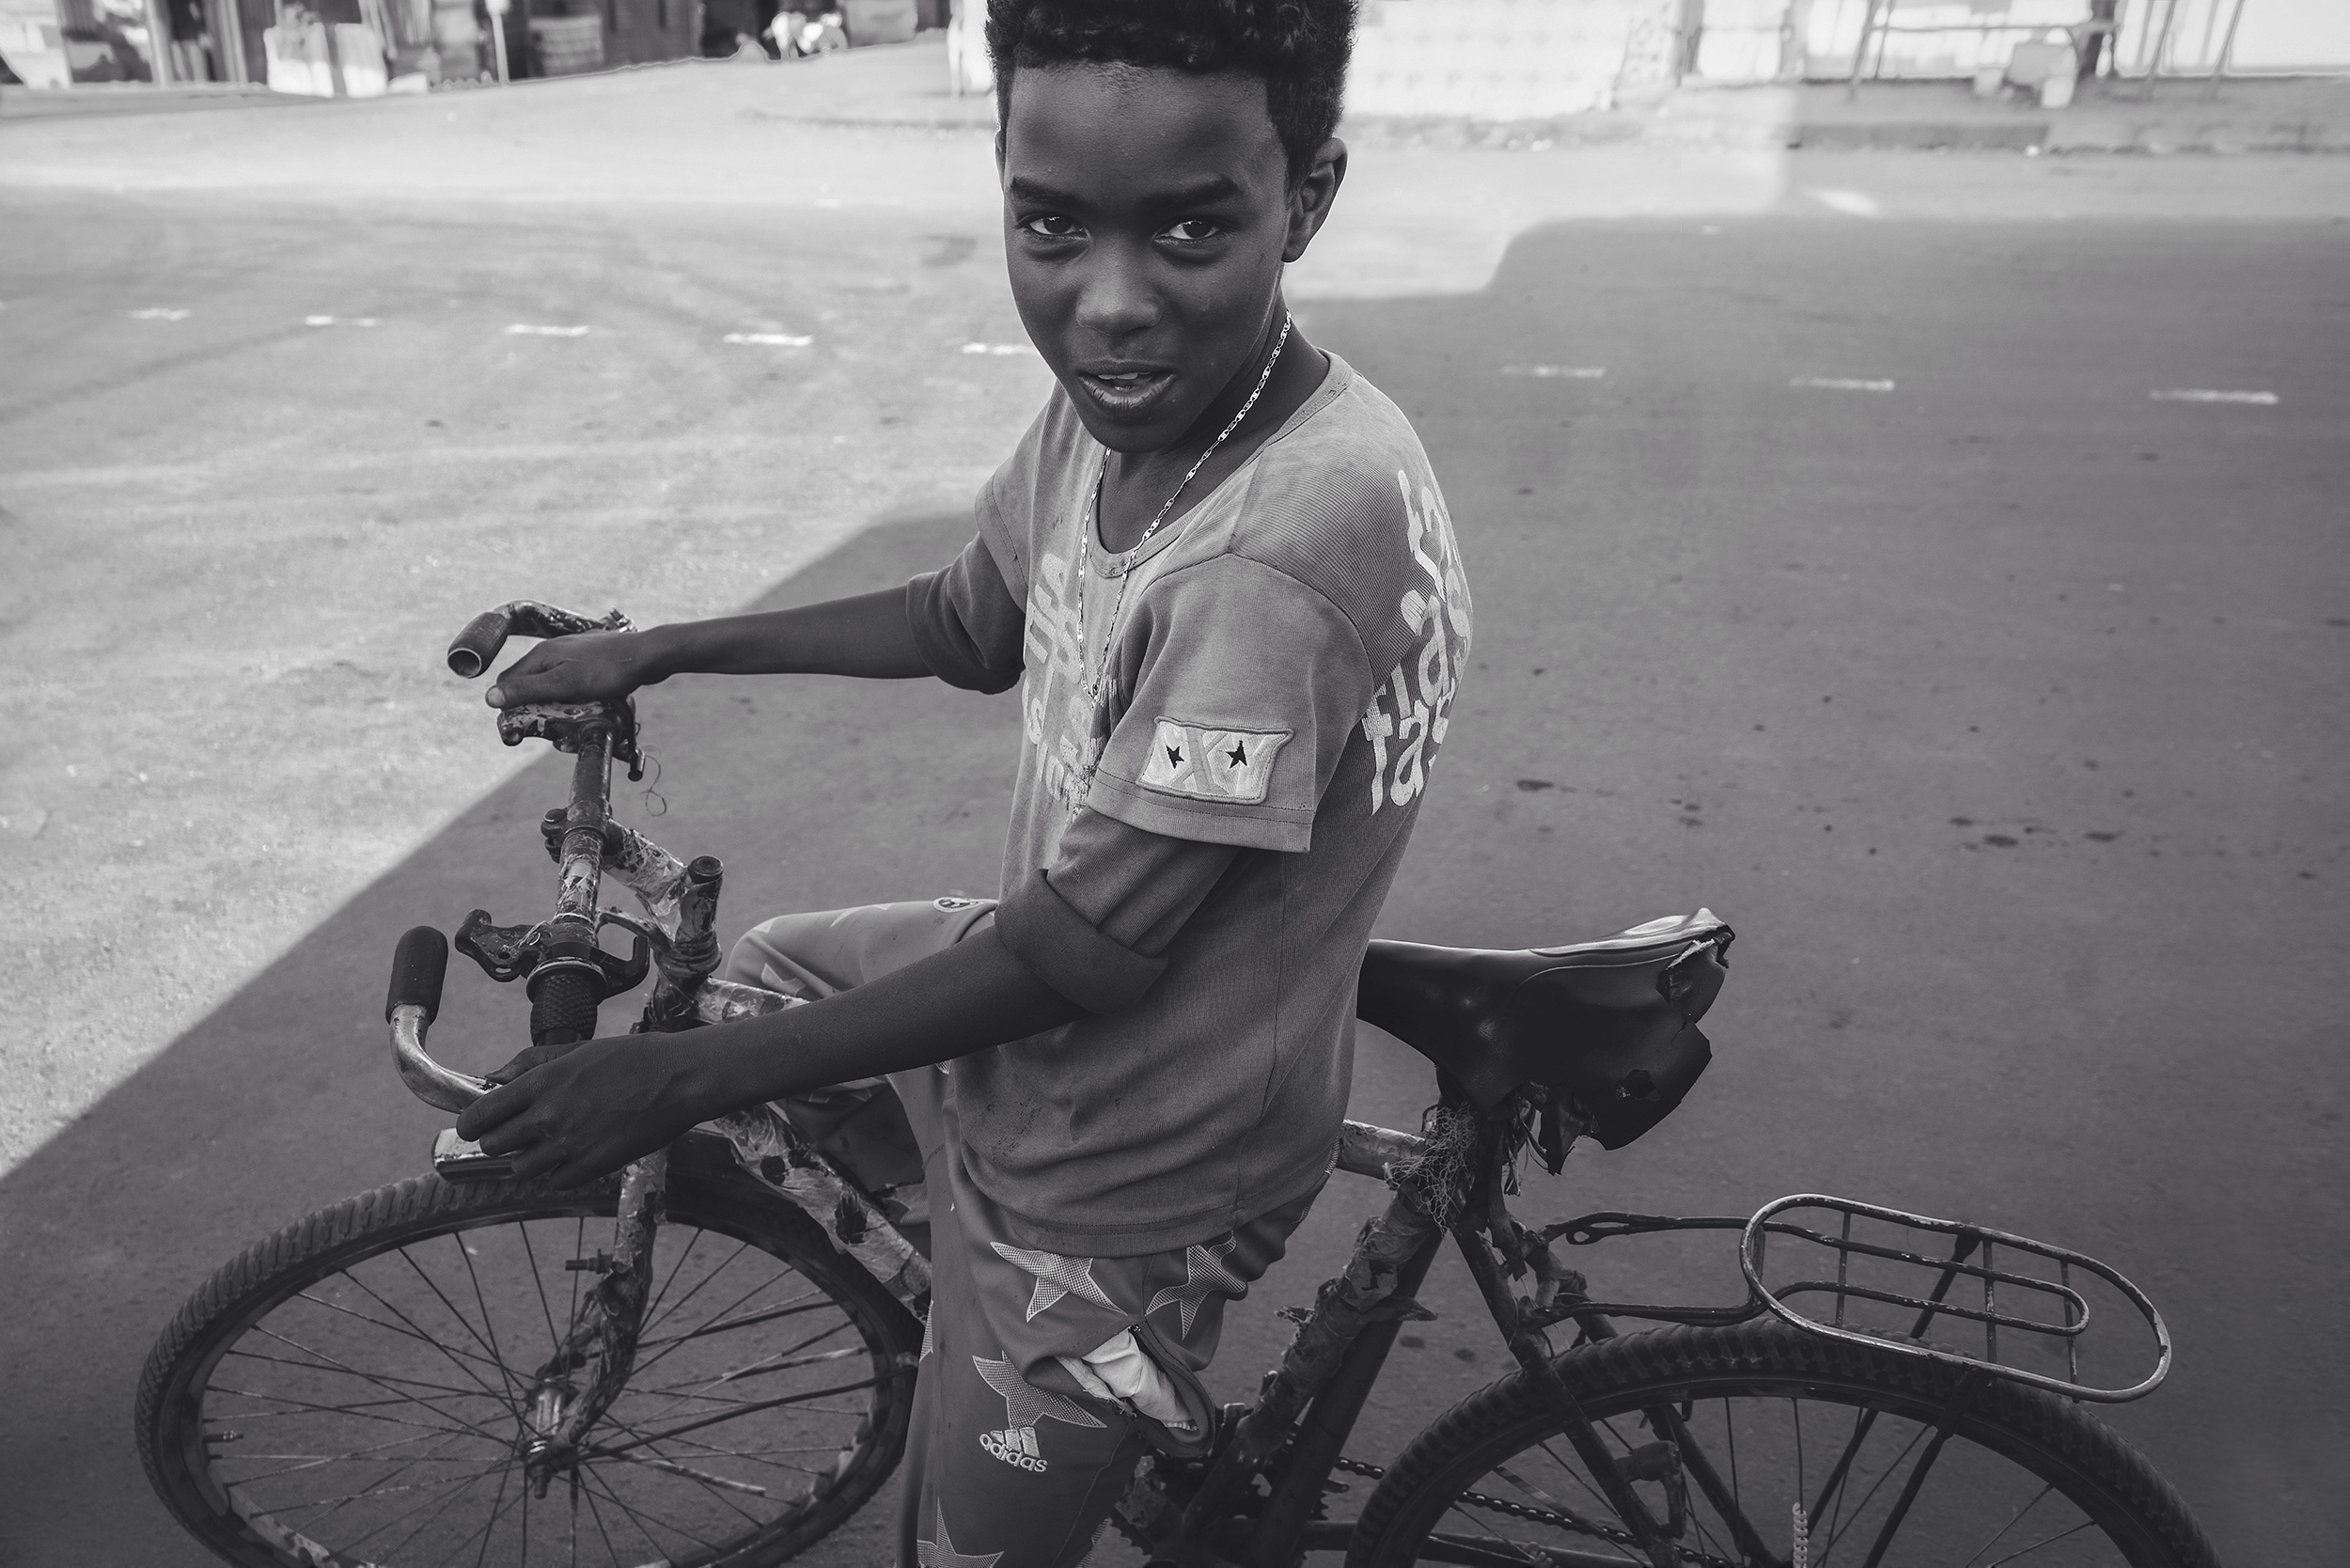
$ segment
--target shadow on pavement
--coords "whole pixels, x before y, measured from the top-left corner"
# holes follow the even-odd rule
[[[477,903],[505,921],[532,918],[548,908],[554,884],[531,823],[565,793],[566,769],[544,758],[462,815],[0,1182],[0,1228],[10,1307],[0,1352],[0,1560],[50,1564],[209,1562],[151,1499],[131,1443],[132,1395],[148,1347],[187,1293],[239,1247],[327,1201],[417,1172],[443,1117],[411,1100],[393,1074],[380,1020],[390,953],[400,931],[422,920],[450,930]],[[639,699],[647,744],[659,759],[667,815],[651,821],[636,790],[619,796],[621,815],[685,855],[722,851],[728,871],[721,921],[729,936],[763,913],[966,888],[993,893],[1001,849],[1001,808],[1019,722],[1011,698],[982,701],[936,684],[701,681],[652,690]],[[860,590],[943,564],[968,536],[965,516],[886,522],[768,596],[759,608]],[[523,1044],[526,1003],[460,960],[452,967],[435,1050],[481,1071]],[[496,744],[484,708],[481,742]]]

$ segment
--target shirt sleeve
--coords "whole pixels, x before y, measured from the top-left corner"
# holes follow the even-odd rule
[[[954,686],[993,694],[1008,689],[1019,681],[1024,666],[1025,608],[1011,591],[984,539],[975,537],[953,563],[940,571],[916,576],[907,583],[904,604],[908,625],[922,658],[933,675]]]
[[[1285,571],[1229,553],[1177,571],[1144,589],[1120,649],[1120,688],[1132,694],[1107,739],[1086,802],[1093,810],[1146,831],[1175,838],[1292,853],[1309,849],[1315,811],[1374,687],[1367,653],[1353,621],[1329,599]]]
[[[1009,951],[1048,985],[1092,1013],[1113,1012],[1137,1003],[1165,970],[1167,949],[1230,868],[1238,851],[1228,845],[1162,836],[1089,810],[1080,812],[1062,836],[1058,861],[1007,892],[997,910],[997,930]]]

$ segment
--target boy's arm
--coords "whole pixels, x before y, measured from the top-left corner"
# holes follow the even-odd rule
[[[1220,882],[1237,854],[1229,846],[1167,839],[1085,812],[1068,832],[1060,862],[1007,898],[996,920],[948,949],[817,1002],[762,1016],[680,1034],[625,1036],[526,1051],[492,1076],[500,1086],[459,1119],[459,1131],[494,1153],[515,1155],[517,1175],[575,1185],[671,1141],[695,1124],[743,1106],[850,1080],[941,1062],[1136,1003],[1157,977],[1176,934]]]
[[[486,696],[492,706],[611,699],[682,673],[758,674],[794,673],[899,679],[931,675],[907,617],[905,590],[895,588],[790,609],[666,625],[640,632],[592,633],[547,640],[530,651],[500,675]]]
[[[938,953],[853,989],[779,1012],[679,1034],[629,1035],[527,1053],[500,1072],[522,1071],[462,1115],[457,1129],[494,1154],[514,1154],[517,1177],[570,1185],[589,1181],[673,1140],[696,1124],[742,1106],[840,1082],[943,1061],[1070,1023],[1085,1011],[1045,983],[1010,953],[992,926]]]
[[[659,626],[641,633],[594,633],[547,640],[526,653],[499,677],[486,698],[494,706],[612,699],[679,674],[822,674],[880,679],[908,679],[932,675],[959,686],[993,693],[1008,689],[1022,674],[1025,612],[982,541],[975,538],[953,564],[896,588],[784,610]]]

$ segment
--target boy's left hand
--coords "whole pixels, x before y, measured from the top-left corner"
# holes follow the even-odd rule
[[[558,1188],[583,1185],[669,1143],[711,1113],[696,1105],[683,1070],[691,1057],[671,1034],[614,1037],[526,1050],[490,1075],[498,1086],[461,1115],[456,1130],[492,1154],[513,1155],[517,1180],[546,1179]]]

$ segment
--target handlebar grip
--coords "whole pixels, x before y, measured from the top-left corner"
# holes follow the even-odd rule
[[[568,1043],[594,1038],[603,986],[594,978],[579,969],[562,968],[535,977],[531,989],[532,1005],[530,1026],[533,1045]]]
[[[495,658],[509,635],[511,621],[510,607],[502,607],[478,615],[463,628],[449,646],[446,654],[447,666],[459,676],[470,679],[482,674]]]
[[[419,925],[403,933],[397,948],[385,1010],[387,1023],[396,1010],[404,1005],[421,1006],[427,1026],[434,1020],[441,998],[449,948],[444,933],[432,927]]]

